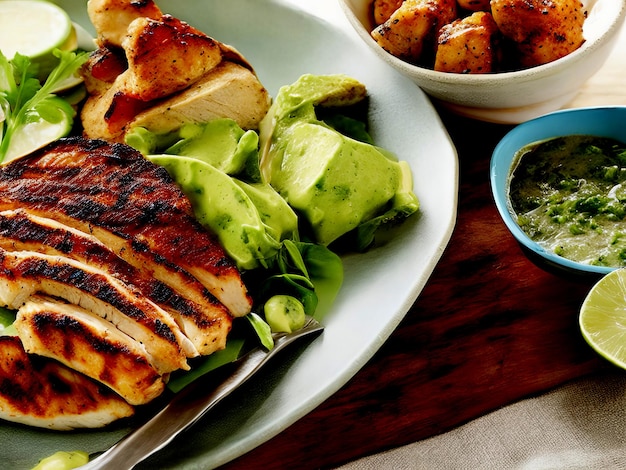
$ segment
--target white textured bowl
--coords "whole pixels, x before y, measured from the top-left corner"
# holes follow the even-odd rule
[[[339,0],[343,10],[349,21],[366,44],[386,62],[411,79],[429,95],[459,114],[490,122],[516,124],[561,108],[574,97],[581,87],[605,62],[615,43],[626,15],[626,0],[582,0],[589,12],[584,27],[585,42],[579,49],[556,61],[529,69],[511,72],[478,75],[446,73],[412,65],[393,56],[382,49],[369,35],[373,27],[370,16],[371,0]]]

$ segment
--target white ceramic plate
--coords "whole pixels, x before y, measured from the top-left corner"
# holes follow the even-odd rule
[[[360,42],[348,26],[341,28],[309,14],[298,4],[315,3],[322,0],[266,0],[192,1],[160,0],[161,9],[182,19],[217,39],[235,46],[247,57],[273,96],[280,86],[293,82],[302,74],[346,73],[366,83],[371,96],[370,126],[375,141],[409,162],[414,172],[415,191],[421,202],[421,214],[394,231],[393,236],[368,253],[345,257],[345,283],[333,311],[325,320],[326,331],[304,350],[288,352],[219,406],[182,439],[147,463],[145,468],[209,468],[223,464],[249,451],[277,434],[316,407],[340,388],[366,363],[393,331],[417,298],[449,240],[456,217],[457,189],[457,161],[455,149],[429,101],[417,87],[387,66]],[[2,423],[0,427],[1,459],[5,468],[29,469],[42,457],[60,450],[83,450],[90,453],[106,449],[125,433],[126,429],[89,432],[53,433]],[[90,28],[86,18],[85,0],[57,0],[76,21]]]

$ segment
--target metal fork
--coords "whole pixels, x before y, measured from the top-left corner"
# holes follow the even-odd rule
[[[151,455],[167,446],[179,434],[194,424],[208,411],[257,372],[260,368],[285,347],[302,338],[322,331],[324,326],[308,315],[305,325],[300,329],[289,334],[283,333],[274,334],[274,347],[269,351],[263,348],[257,348],[236,361],[234,372],[209,394],[200,386],[201,380],[196,380],[177,393],[163,409],[143,425],[122,439],[102,454],[79,469],[84,470],[105,469],[103,468],[131,469]]]

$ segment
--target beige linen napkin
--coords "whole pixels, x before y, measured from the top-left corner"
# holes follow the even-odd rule
[[[626,372],[618,370],[574,381],[543,395],[523,400],[488,414],[446,433],[396,449],[358,460],[342,466],[337,470],[431,470],[507,470],[601,470],[626,469]]]

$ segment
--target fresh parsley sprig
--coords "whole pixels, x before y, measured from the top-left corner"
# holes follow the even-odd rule
[[[63,51],[56,49],[53,53],[59,59],[59,63],[52,71],[42,86],[37,76],[37,68],[28,57],[17,53],[13,59],[9,61],[0,51],[0,163],[5,159],[10,148],[12,140],[29,124],[44,121],[51,124],[57,124],[64,120],[72,121],[76,112],[67,101],[55,94],[55,90],[66,80],[73,76],[88,58],[88,53],[84,52]]]

